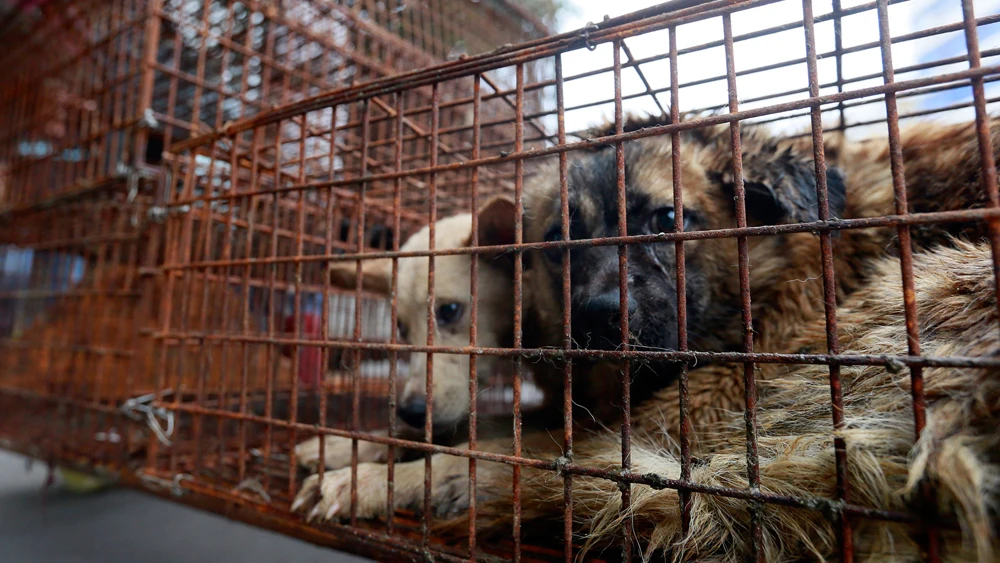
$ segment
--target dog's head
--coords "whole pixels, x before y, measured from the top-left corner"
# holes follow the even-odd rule
[[[465,347],[470,344],[471,278],[471,255],[435,256],[433,346],[438,347]],[[513,283],[509,258],[480,254],[478,273],[477,346],[498,347],[508,345],[513,333]],[[405,257],[397,260],[397,338],[400,343],[423,346],[428,343],[428,288],[430,260],[426,257]],[[436,353],[432,355],[433,423],[436,432],[447,432],[468,416],[470,364],[469,356],[462,354]],[[409,425],[419,428],[424,426],[427,407],[427,353],[411,353],[409,374],[399,387],[397,413]],[[478,246],[491,246],[514,243],[514,205],[505,198],[494,198],[478,211]],[[465,248],[471,244],[472,214],[462,214],[439,220],[435,225],[435,250]],[[389,296],[391,289],[392,261],[387,259],[362,261],[363,288]],[[331,283],[343,287],[355,286],[356,265],[342,264],[331,266]],[[400,249],[404,252],[429,250],[430,227],[424,227],[410,237]],[[478,356],[475,373],[484,382],[505,360],[492,356]]]
[[[677,292],[675,243],[632,244],[626,248],[628,297],[623,310],[620,302],[619,246],[601,245],[575,247],[570,251],[571,325],[575,347],[595,349],[616,349],[622,345],[621,314],[627,310],[630,345],[639,350],[672,350],[678,347]],[[760,127],[742,127],[742,165],[749,225],[758,225],[812,221],[819,219],[814,164],[803,143],[773,137]],[[738,345],[741,334],[737,243],[734,238],[685,241],[687,324],[691,348],[716,349]],[[681,134],[681,171],[684,232],[737,227],[732,149],[728,125]],[[624,143],[624,171],[627,235],[644,235],[676,231],[671,139],[667,137],[653,137]],[[614,146],[570,155],[568,174],[569,237],[576,240],[619,235],[618,176]],[[526,240],[534,242],[563,240],[559,175],[553,163],[525,189]],[[539,310],[562,311],[561,282],[564,250],[549,249],[532,258],[532,296]],[[827,174],[831,215],[839,217],[844,207],[845,189],[842,173],[832,168]],[[661,384],[669,382],[670,367],[658,365],[654,371]],[[561,334],[561,325],[542,329],[550,335]],[[544,326],[547,319],[562,319],[557,313],[539,319]],[[591,134],[595,138],[614,132],[606,130]]]

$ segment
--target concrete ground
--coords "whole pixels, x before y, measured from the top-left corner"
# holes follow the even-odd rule
[[[118,488],[87,495],[73,494],[56,485],[47,492],[43,503],[43,488],[47,471],[44,464],[36,463],[30,472],[26,472],[26,458],[0,450],[0,560],[4,563],[133,563],[137,561],[152,563],[227,563],[273,563],[277,561],[340,563],[360,563],[368,560],[340,553],[131,490]]]

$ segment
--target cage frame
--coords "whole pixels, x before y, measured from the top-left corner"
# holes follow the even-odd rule
[[[829,511],[836,523],[841,559],[852,560],[851,519],[859,516],[915,524],[915,515],[849,504],[846,443],[836,437],[837,496],[826,503],[761,491],[756,448],[755,363],[828,364],[834,429],[844,426],[840,367],[854,365],[902,365],[910,370],[917,437],[926,423],[922,368],[935,366],[1000,368],[1000,360],[985,358],[933,358],[921,354],[915,301],[905,301],[908,355],[896,357],[840,353],[831,237],[840,230],[876,227],[896,228],[904,292],[913,292],[914,279],[909,227],[926,223],[976,221],[988,224],[996,284],[1000,289],[1000,205],[984,81],[1000,78],[1000,66],[984,66],[976,29],[1000,20],[997,16],[976,17],[971,0],[961,0],[963,21],[893,38],[889,29],[889,0],[877,0],[850,8],[815,17],[811,0],[802,0],[803,20],[775,28],[802,28],[806,47],[807,97],[751,109],[740,109],[734,51],[742,37],[733,35],[731,15],[739,10],[769,4],[772,0],[678,0],[566,33],[330,91],[168,145],[169,162],[176,178],[184,157],[207,149],[213,167],[217,143],[225,141],[236,147],[240,136],[276,126],[275,146],[282,146],[281,124],[333,107],[331,133],[337,131],[336,108],[361,104],[360,117],[347,123],[360,127],[360,176],[322,181],[305,180],[305,149],[299,149],[298,179],[292,185],[239,193],[194,195],[194,167],[188,164],[184,192],[165,196],[168,223],[190,232],[199,202],[203,218],[209,218],[212,202],[258,197],[273,198],[294,193],[358,189],[354,249],[336,254],[329,234],[324,253],[303,254],[305,197],[294,199],[299,209],[295,255],[252,258],[195,259],[176,252],[191,252],[193,243],[165,234],[172,251],[156,269],[166,278],[167,305],[154,340],[219,341],[354,352],[356,367],[363,350],[427,353],[428,407],[423,443],[360,432],[358,378],[352,378],[352,426],[347,431],[326,427],[324,406],[320,407],[320,427],[295,421],[297,384],[293,377],[290,419],[225,412],[159,395],[152,405],[178,413],[257,423],[289,431],[352,439],[352,506],[357,504],[357,443],[363,441],[422,451],[426,459],[424,513],[430,513],[430,454],[441,453],[469,459],[471,491],[476,489],[476,460],[511,464],[514,476],[513,550],[517,559],[527,547],[520,544],[519,471],[523,467],[556,471],[564,477],[564,560],[574,555],[571,500],[574,475],[618,482],[627,507],[632,484],[677,489],[682,497],[682,521],[687,529],[692,494],[710,494],[781,506]],[[571,361],[598,358],[622,362],[625,381],[623,403],[628,404],[630,362],[644,359],[743,364],[749,487],[743,490],[692,483],[687,369],[680,370],[681,476],[677,480],[630,471],[630,425],[627,410],[621,426],[622,461],[620,470],[600,470],[577,463],[524,457],[521,447],[520,412],[524,359],[562,360],[565,369],[563,406],[564,448],[571,459],[573,445]],[[742,166],[739,123],[792,110],[809,116],[821,220],[783,225],[748,226],[742,174],[736,174],[736,228],[686,232],[680,219],[673,233],[627,235],[623,143],[656,135],[671,138],[675,210],[683,217],[683,190],[679,162],[680,132],[710,125],[729,125],[736,171]],[[737,239],[743,326],[751,327],[748,238],[802,232],[819,233],[828,352],[821,354],[755,352],[752,331],[747,327],[741,352],[704,352],[688,350],[685,296],[684,241],[714,238]],[[188,272],[218,268],[244,268],[281,262],[300,270],[305,263],[358,263],[353,341],[331,341],[324,322],[320,344],[303,336],[299,326],[292,337],[278,337],[271,326],[265,336],[195,334],[175,329],[170,318],[172,287]],[[366,343],[362,337],[361,262],[379,258],[392,260],[391,319],[397,321],[398,259],[418,257],[430,259],[428,287],[434,287],[436,256],[470,255],[472,304],[477,303],[479,261],[485,252],[514,254],[514,345],[510,348],[480,348],[473,329],[469,347],[434,346],[434,291],[427,302],[428,342],[420,345],[401,344],[394,333],[388,343]],[[978,209],[917,213],[908,212],[900,142],[898,96],[945,85],[971,88],[983,183],[990,206]],[[349,524],[309,526],[281,509],[159,468],[158,447],[153,441],[142,473],[121,472],[123,483],[168,495],[184,494],[184,501],[316,542],[380,556],[422,558],[428,549],[445,560],[469,560],[485,554],[475,538],[475,494],[470,507],[470,536],[465,555],[432,545],[428,519],[421,520],[418,541],[394,535],[394,517],[388,520],[385,533],[359,527],[353,511]],[[875,218],[831,219],[826,185],[823,112],[838,111],[843,128],[845,108],[871,98],[885,103],[896,214]],[[475,358],[488,355],[514,358],[514,444],[511,456],[476,450],[477,402],[469,407],[471,439],[469,449],[432,444],[432,358],[438,353],[470,356],[470,396],[478,395]],[[471,172],[470,208],[477,209],[481,168],[512,164],[516,241],[511,245],[479,247],[474,213],[471,248],[434,249],[437,176],[464,169]],[[645,243],[674,244],[677,257],[679,347],[671,351],[637,351],[628,347],[627,245]],[[580,350],[571,343],[569,252],[574,248],[597,245],[617,247],[620,267],[619,308],[623,346],[620,350]],[[718,17],[723,22],[728,111],[681,121],[678,77],[676,29],[683,24]],[[568,142],[564,122],[564,81],[561,54],[605,43],[613,44],[614,134]],[[567,156],[570,151],[607,145],[617,147],[618,236],[569,241]],[[844,15],[872,10],[878,15],[883,84],[847,90],[840,58],[850,50],[837,45],[837,93],[822,94],[818,74],[815,23],[832,20],[837,28]],[[666,59],[670,60],[670,123],[630,132],[624,126],[621,72],[640,65],[624,42],[631,37],[663,28],[670,31]],[[562,252],[563,349],[522,349],[523,253],[548,249]],[[392,186],[390,215],[400,234],[402,182],[413,177],[428,177],[430,249],[401,252],[397,235],[391,250],[369,251],[363,246],[367,189],[380,181]],[[522,240],[524,162],[542,157],[558,157],[563,241],[534,243]],[[895,42],[936,34],[947,29],[965,33],[968,69],[897,82],[890,49]],[[543,88],[544,81],[525,85],[524,65],[550,57],[554,61],[557,123],[556,143],[525,149],[525,88]],[[429,138],[428,165],[403,168],[404,113],[401,94],[419,87],[431,87],[430,107],[415,110],[430,115],[430,127],[414,135]],[[513,95],[515,133],[512,152],[486,156],[481,145],[481,104],[491,99],[509,102]],[[464,103],[473,105],[470,158],[441,164],[441,108]],[[390,171],[372,172],[368,162],[373,105],[391,122],[394,163]],[[440,83],[474,77],[471,96],[442,102]],[[504,91],[487,82],[486,72],[515,67],[515,87]],[[926,530],[929,561],[940,560],[933,525]],[[394,427],[395,364],[391,362],[389,429]],[[289,496],[295,497],[294,460],[288,459]],[[622,547],[626,561],[634,556],[627,526]],[[755,547],[762,543],[760,521],[751,524]],[[553,133],[540,131],[535,142],[553,139]],[[301,313],[300,291],[296,291],[295,314]],[[302,127],[297,142],[304,147],[307,137]],[[647,95],[658,94],[643,77]],[[483,97],[483,82],[495,92]],[[330,289],[324,289],[324,318]],[[389,484],[392,491],[392,461],[389,457]],[[170,214],[187,205],[187,213]],[[276,148],[277,169],[283,160]]]

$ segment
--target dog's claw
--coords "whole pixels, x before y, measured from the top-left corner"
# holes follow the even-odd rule
[[[327,511],[325,515],[325,519],[328,520],[332,519],[336,515],[340,508],[340,503],[334,503]]]
[[[321,484],[318,475],[312,475],[305,480],[292,506],[293,511],[308,511],[306,522],[332,521],[345,519],[353,511],[349,494],[352,478],[350,467],[325,473]],[[368,488],[362,487],[359,494],[356,512],[358,518],[366,519],[384,516],[385,494],[378,488]],[[362,482],[381,481],[385,479],[386,467],[378,464],[365,463],[358,466],[358,479]]]
[[[308,521],[312,522],[318,517],[321,512],[321,506],[318,504],[314,506],[308,517]]]

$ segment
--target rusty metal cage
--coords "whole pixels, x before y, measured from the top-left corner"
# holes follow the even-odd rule
[[[543,26],[503,2],[480,2],[453,21],[447,13],[462,2],[422,2],[410,12],[373,2],[234,3],[215,13],[214,2],[94,2],[94,11],[72,2],[46,2],[41,27],[19,25],[22,48],[4,57],[6,67],[23,70],[4,87],[0,143],[0,202],[4,204],[0,328],[5,350],[0,369],[0,434],[6,447],[63,464],[80,463],[114,471],[124,482],[306,539],[382,558],[473,560],[501,557],[574,560],[588,541],[574,529],[574,485],[585,478],[613,484],[626,511],[638,486],[679,492],[678,527],[687,531],[695,497],[727,498],[751,507],[746,531],[753,559],[764,560],[764,508],[818,515],[838,532],[827,556],[854,560],[853,529],[866,521],[897,522],[921,538],[923,558],[941,560],[941,523],[924,513],[852,501],[840,370],[846,366],[880,366],[908,373],[916,438],[926,425],[923,369],[938,366],[998,369],[996,358],[921,355],[916,303],[907,296],[900,325],[907,349],[904,354],[840,352],[834,239],[864,228],[890,231],[906,296],[915,287],[911,234],[929,224],[960,224],[989,238],[998,267],[1000,212],[989,110],[996,108],[1000,49],[982,47],[979,38],[1000,26],[998,14],[975,14],[972,0],[949,1],[948,22],[895,34],[891,24],[919,0],[864,2],[676,0],[568,33],[545,37]],[[758,447],[757,369],[770,365],[828,365],[829,422],[837,484],[828,495],[808,498],[762,488]],[[576,425],[574,370],[593,360],[615,363],[622,379],[620,404],[632,405],[631,377],[642,361],[678,363],[677,476],[640,472],[632,466],[633,421],[628,407],[621,416],[615,467],[596,464],[573,448],[587,436]],[[425,301],[429,335],[425,342],[403,342],[398,332],[401,260],[429,257],[428,287],[434,288],[444,256],[471,256],[471,325],[477,326],[482,263],[498,253],[512,257],[513,329],[509,344],[483,348],[473,330],[467,346],[435,343],[435,291]],[[756,349],[750,278],[752,241],[815,232],[822,252],[812,257],[827,350]],[[762,226],[748,222],[740,123],[771,127],[808,147],[818,218]],[[909,209],[899,126],[929,118],[971,123],[976,187],[983,196],[950,209]],[[740,422],[745,421],[745,487],[696,482],[689,389],[705,365],[741,367]],[[735,240],[732,316],[742,328],[735,350],[690,345],[700,327],[689,325],[685,247],[706,240]],[[726,228],[686,230],[681,135],[723,126],[733,169],[735,224]],[[841,132],[848,143],[874,137],[883,141],[894,206],[888,212],[843,219],[831,215],[825,136]],[[629,337],[629,247],[668,245],[678,259],[668,275],[676,285],[676,344],[666,349],[639,348]],[[619,345],[599,350],[575,341],[571,332],[571,252],[596,246],[617,250]],[[341,524],[307,523],[291,508],[303,485],[293,445],[318,434],[351,440],[349,517]],[[663,232],[635,233],[627,229],[625,145],[657,136],[665,141],[676,224]],[[359,519],[359,443],[389,446],[387,506],[393,507],[394,448],[424,455],[422,511],[391,511],[384,522]],[[612,179],[616,231],[570,237],[569,176],[573,156],[609,146],[616,148]],[[483,204],[497,194],[515,202],[510,244],[478,246],[475,213],[471,246],[457,248],[430,248],[399,250],[420,227]],[[469,357],[468,445],[443,445],[434,441],[434,357]],[[433,456],[468,459],[468,533],[458,541],[437,533],[431,498]],[[560,345],[537,347],[530,333],[525,279],[544,252],[561,256],[560,277]],[[555,455],[537,456],[524,445],[532,409],[526,392],[540,363],[559,365],[562,380]],[[508,538],[477,538],[477,468],[486,462],[512,468]],[[398,381],[407,376],[404,355],[427,356],[426,417],[420,439],[396,438]],[[555,169],[560,226],[551,241],[525,238],[524,187]],[[521,510],[528,470],[559,479],[558,540],[530,534],[537,517]],[[514,417],[505,451],[479,449],[478,423],[499,414]],[[512,377],[486,389],[476,380],[476,359],[512,358]],[[365,263],[392,259],[390,299],[364,285]],[[600,557],[629,560],[642,556],[641,531],[620,524],[621,551],[605,550]],[[469,30],[492,28],[481,21],[516,21],[519,42],[486,52],[501,41]],[[330,287],[330,265],[356,265],[354,291]],[[612,114],[605,128],[568,130],[591,107]],[[930,57],[894,66],[894,48],[927,43]],[[772,39],[785,47],[763,62],[741,55],[755,42]],[[660,117],[644,128],[630,127],[626,115],[643,108]],[[844,26],[870,26],[871,38],[845,45]],[[722,73],[700,72],[685,61],[713,59]],[[589,57],[589,68],[568,73],[570,57]],[[116,73],[93,75],[91,68],[110,63]],[[421,13],[446,24],[421,28]],[[879,62],[875,71],[863,70],[862,55]],[[945,53],[944,41],[962,45],[958,55]]]

